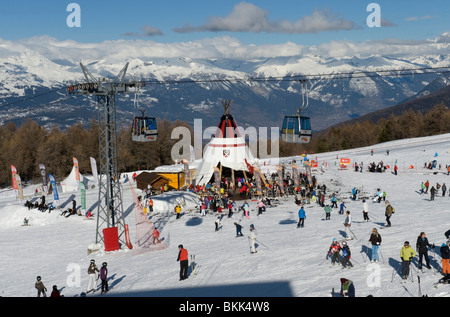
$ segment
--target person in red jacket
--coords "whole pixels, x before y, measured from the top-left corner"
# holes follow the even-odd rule
[[[184,246],[180,244],[179,247],[178,245],[179,251],[177,261],[181,262],[180,263],[180,281],[186,279],[187,279],[188,275],[187,276],[188,270],[188,251],[182,247]]]

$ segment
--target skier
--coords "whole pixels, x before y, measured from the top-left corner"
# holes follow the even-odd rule
[[[426,234],[423,232],[421,232],[417,239],[416,245],[416,249],[419,254],[419,260],[418,267],[421,271],[422,267],[422,260],[424,256],[426,263],[426,268],[431,269],[430,263],[428,255],[428,251],[427,247],[435,247],[431,245],[430,245],[427,238],[426,239]]]
[[[91,259],[90,264],[87,271],[89,279],[88,283],[87,292],[88,294],[90,291],[95,292],[96,288],[96,272],[100,272],[95,263],[95,259]]]
[[[187,279],[188,267],[188,252],[181,244],[178,246],[179,250],[179,251],[177,259],[180,263],[180,274],[179,272],[180,277],[179,281],[186,279]]]
[[[242,231],[241,232],[242,228],[242,227],[239,223],[235,222],[234,223],[235,227],[236,225],[236,237],[243,236]]]
[[[100,270],[101,288],[101,294],[108,292],[108,286],[107,277],[108,273],[107,264],[106,262],[103,262]]]
[[[244,211],[244,215],[245,215],[248,220],[249,218],[249,203],[248,205],[247,201],[245,201],[242,207]]]
[[[345,220],[344,222],[346,237],[346,239],[350,240],[354,238],[351,237],[350,229],[351,223],[351,218],[350,211],[347,211],[346,214],[347,215]]]
[[[326,220],[330,220],[331,208],[328,204],[324,207],[326,217],[325,218]]]
[[[304,221],[306,217],[306,214],[303,206],[302,206],[299,211],[298,213],[299,219],[299,221],[297,225],[297,228],[302,227],[304,227]]]
[[[369,239],[369,243],[370,241],[372,245],[372,251],[371,262],[377,262],[379,261],[378,252],[379,245],[380,245],[382,240],[381,236],[378,232],[376,228],[373,228],[371,235]]]
[[[442,259],[442,273],[444,276],[445,277],[450,278],[450,267],[449,263],[450,255],[450,248],[449,250],[450,243],[448,240],[447,243],[445,243],[441,246],[440,251]]]
[[[52,290],[50,297],[61,297],[59,290],[58,291],[57,285],[53,285]]]
[[[43,297],[46,297],[46,292],[47,290],[41,279],[41,276],[37,276],[37,280],[35,284],[35,288],[37,289],[38,293],[37,292],[37,297],[40,297],[42,292]]]
[[[429,181],[427,180],[424,184],[425,188],[425,192],[423,193],[427,194],[428,192],[429,185]]]
[[[341,288],[340,293],[343,297],[355,297],[355,290],[354,285],[352,281],[345,278],[341,278],[340,280],[341,284]]]
[[[251,254],[256,253],[257,253],[255,245],[256,243],[256,236],[255,232],[254,227],[251,226],[250,228],[250,232],[248,236],[248,238],[250,242]]]
[[[390,201],[386,201],[385,203],[386,207],[385,212],[386,219],[386,223],[387,223],[385,227],[391,227],[390,217],[391,217],[393,213],[393,209],[389,202]]]
[[[425,186],[423,182],[422,181],[421,186],[420,194],[424,194]]]
[[[328,256],[332,255],[332,265],[334,265],[337,260],[340,264],[341,263],[340,254],[341,247],[338,241],[334,238],[328,252]]]
[[[430,201],[434,201],[434,197],[435,197],[436,190],[434,186],[432,186],[430,190]]]
[[[344,214],[344,210],[346,207],[343,201],[340,205],[339,215],[340,214]]]
[[[363,215],[364,221],[365,221],[369,222],[370,220],[368,214],[369,210],[368,212],[368,204],[364,198],[363,201]]]
[[[400,253],[400,256],[402,260],[402,279],[405,280],[408,278],[410,270],[410,265],[412,260],[416,255],[416,253],[413,248],[411,248],[408,241],[405,241]]]
[[[157,244],[161,242],[159,237],[160,235],[160,234],[157,228],[155,227],[152,234],[153,238],[153,244]]]
[[[181,211],[181,207],[178,203],[175,208],[176,215],[176,219],[179,219],[180,217]]]
[[[263,211],[265,211],[265,206],[263,202],[262,201],[261,199],[258,203],[258,217],[261,213],[262,214]]]
[[[343,255],[342,268],[346,268],[348,266],[353,267],[352,263],[350,261],[351,256],[351,252],[347,242],[344,241],[342,244],[342,251]]]
[[[336,198],[335,193],[333,193],[331,200],[332,204],[331,208],[338,208],[337,205],[337,196]]]
[[[220,227],[220,222],[221,218],[220,216],[216,219],[215,224],[215,231],[218,231]]]
[[[442,188],[442,195],[444,198],[447,188],[445,183],[443,183]]]

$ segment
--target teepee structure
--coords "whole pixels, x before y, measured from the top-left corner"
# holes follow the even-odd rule
[[[215,133],[211,140],[205,147],[202,161],[198,167],[194,179],[194,184],[203,185],[209,182],[216,169],[230,168],[234,176],[234,171],[240,171],[249,172],[247,163],[251,165],[255,163],[255,159],[239,130],[233,117],[230,113],[230,109],[232,101],[222,101],[224,109],[224,113],[221,118]]]

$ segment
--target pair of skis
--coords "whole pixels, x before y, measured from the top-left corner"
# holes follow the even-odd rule
[[[190,255],[191,259],[191,270],[193,278],[195,278],[197,275],[198,270],[198,266],[195,260],[195,255]]]

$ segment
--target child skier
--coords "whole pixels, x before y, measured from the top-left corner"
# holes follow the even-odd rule
[[[331,208],[329,205],[326,205],[324,208],[326,218],[325,216],[326,221],[327,220],[330,220]]]
[[[42,292],[43,297],[46,297],[46,292],[47,290],[41,279],[41,276],[37,276],[37,280],[35,284],[35,288],[37,289],[38,293],[37,292],[37,297],[40,297]]]
[[[337,260],[341,265],[340,253],[341,247],[338,241],[334,238],[328,252],[328,256],[332,255],[331,256],[332,264],[333,266]]]
[[[343,259],[342,264],[343,268],[346,268],[348,266],[353,267],[352,263],[350,261],[351,256],[351,252],[349,247],[347,243],[347,242],[344,241],[342,244],[342,251]]]
[[[344,214],[344,210],[346,207],[343,201],[340,205],[339,215],[340,214]]]

